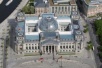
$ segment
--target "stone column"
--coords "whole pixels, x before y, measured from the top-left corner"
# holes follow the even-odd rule
[[[45,54],[46,52],[46,45],[45,47]]]
[[[48,47],[48,54],[49,52],[49,45]]]
[[[56,51],[55,48],[56,46],[54,44],[54,53]]]
[[[44,51],[44,46],[41,46],[41,50],[43,54]]]
[[[52,45],[51,47],[51,54],[52,52]]]

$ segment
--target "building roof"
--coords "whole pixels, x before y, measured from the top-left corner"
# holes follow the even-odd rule
[[[50,32],[52,32],[58,29],[58,25],[56,20],[55,19],[51,17],[46,17],[48,18],[45,17],[41,19],[40,24],[39,26],[40,30]]]
[[[39,40],[39,35],[25,35],[25,40],[30,41]]]
[[[79,30],[80,28],[78,20],[73,20],[73,27],[75,30]]]
[[[84,1],[87,5],[91,5],[102,4],[102,0],[84,0]]]
[[[28,16],[27,15],[26,20],[38,20],[39,19],[38,16]]]
[[[38,16],[30,16],[28,17],[29,16],[25,17],[25,23],[37,23],[38,19],[39,19]]]
[[[67,24],[71,23],[71,18],[68,16],[58,16],[57,18],[57,22],[61,24]]]
[[[58,44],[59,42],[59,41],[51,39],[46,39],[45,41],[41,42],[41,45],[48,44]]]
[[[34,6],[37,7],[49,7],[49,3],[47,2],[48,3],[44,3],[44,0],[38,0],[34,0]],[[45,0],[46,1],[48,0]]]
[[[75,0],[49,0],[50,7],[51,6],[56,6],[69,5],[76,5],[76,4]]]
[[[40,16],[43,17],[54,17],[54,13],[44,13]]]
[[[60,39],[70,40],[74,40],[74,38],[73,34],[69,35],[67,34],[62,34],[64,35],[60,35]]]
[[[40,33],[42,37],[49,38],[55,38],[56,36],[56,32],[42,32]]]
[[[25,23],[23,22],[18,22],[17,25],[16,30],[16,34],[17,32],[18,36],[22,36],[24,33],[25,25],[24,27]]]
[[[70,3],[72,5],[76,5],[76,1],[75,0],[71,0]]]

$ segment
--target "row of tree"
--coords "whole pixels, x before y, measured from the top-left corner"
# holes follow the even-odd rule
[[[94,23],[96,34],[98,37],[100,46],[98,48],[99,53],[98,54],[101,59],[102,57],[102,19],[98,20],[97,19]]]
[[[34,14],[35,13],[34,4],[34,0],[29,0],[28,4],[23,7],[22,12],[25,12],[25,14]]]

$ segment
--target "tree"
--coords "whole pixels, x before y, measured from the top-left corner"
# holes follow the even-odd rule
[[[88,32],[88,28],[85,28],[83,32],[85,33]]]
[[[102,46],[98,46],[100,47],[97,47],[98,51],[102,52]]]
[[[35,1],[33,0],[29,0],[30,3],[33,3]]]
[[[27,5],[21,10],[27,14],[31,13],[30,12],[30,7],[31,6]]]
[[[86,28],[88,27],[88,24],[87,23],[86,25],[82,27]]]
[[[102,52],[99,52],[98,54],[101,59],[102,57]]]
[[[93,42],[90,41],[88,42],[87,43],[87,44],[91,44]]]
[[[85,48],[89,51],[90,50],[93,50],[93,45],[91,44],[90,44]]]
[[[100,43],[101,44],[102,44],[101,40],[102,42],[102,19],[98,20],[97,19],[94,23],[95,28],[96,32],[96,33],[98,36]]]
[[[33,14],[34,14],[34,7],[32,6],[30,6],[30,13]]]

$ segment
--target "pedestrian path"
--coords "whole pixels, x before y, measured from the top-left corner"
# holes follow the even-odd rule
[[[80,61],[68,60],[64,59],[60,60],[57,62],[54,60],[50,59],[46,59],[42,62],[38,62],[40,63],[32,61],[31,61],[23,63],[19,65],[15,66],[15,68],[59,68],[61,66],[64,68],[69,68],[67,67],[74,68],[93,68],[89,65],[84,63],[78,62]],[[74,65],[73,66],[73,64],[74,64]]]

